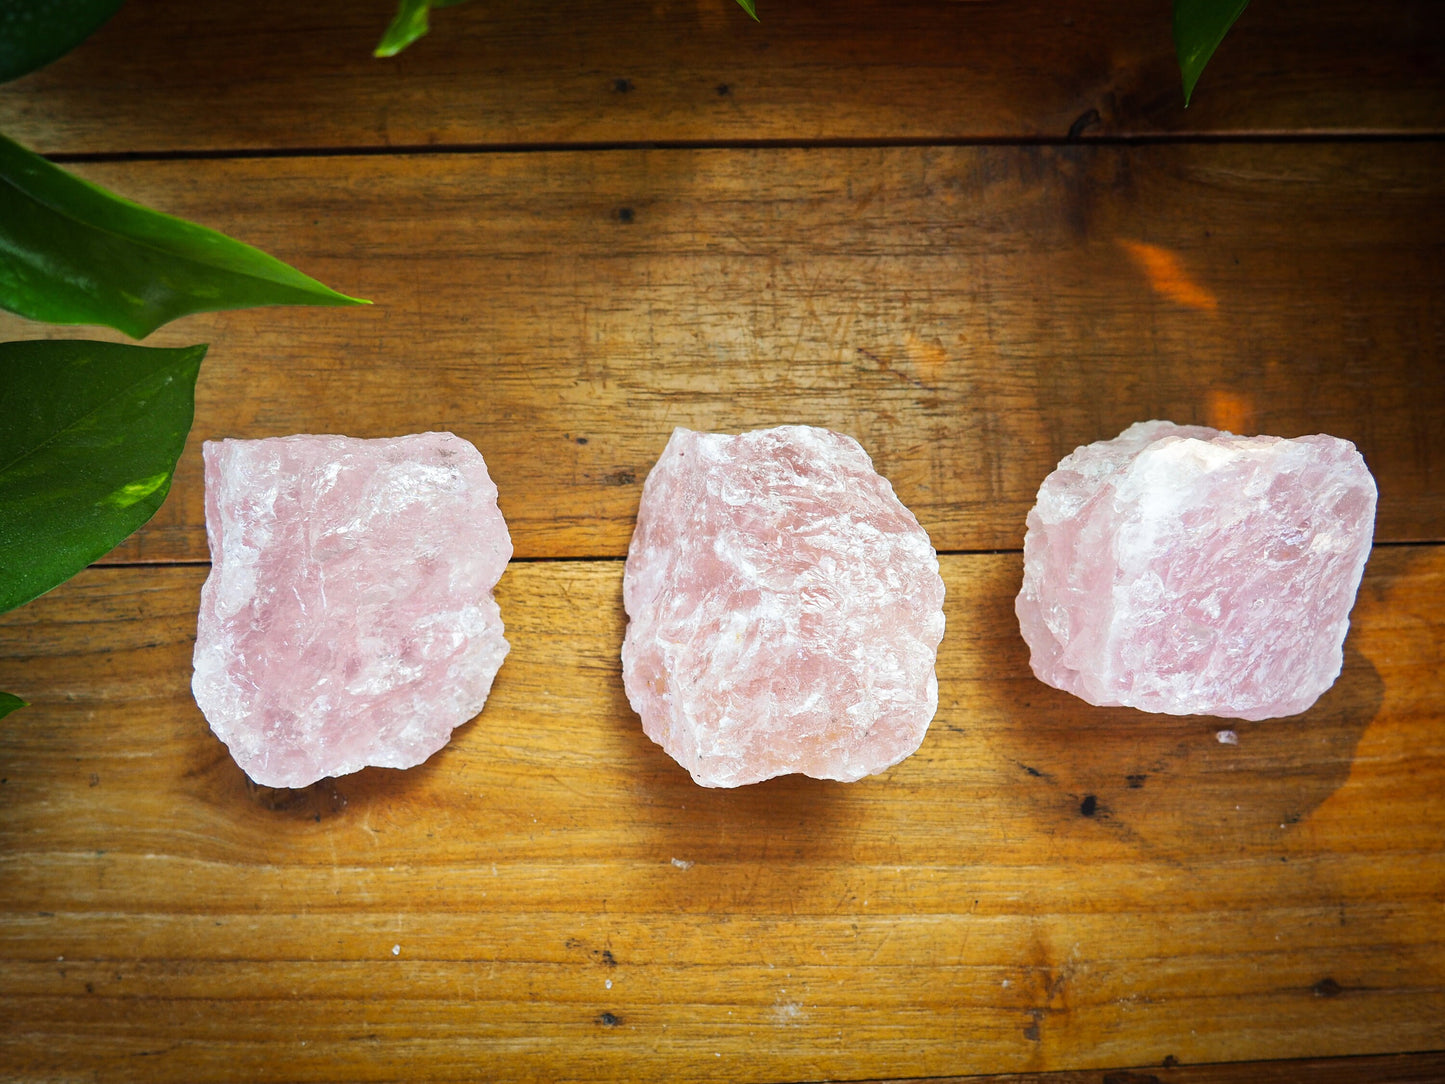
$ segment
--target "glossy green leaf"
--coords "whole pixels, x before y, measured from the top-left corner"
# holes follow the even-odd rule
[[[28,702],[12,694],[4,692],[0,692],[0,720],[12,712],[20,708],[28,706]]]
[[[737,0],[740,6],[756,21],[760,21],[757,14],[755,0]]]
[[[392,57],[426,34],[429,29],[430,0],[401,0],[397,14],[387,28],[373,53],[377,57]]]
[[[0,4],[0,82],[7,81],[42,67],[76,47],[103,24],[121,7],[123,0],[3,0]]]
[[[1248,5],[1249,0],[1174,0],[1173,26],[1176,51],[1182,79],[1186,108],[1189,103],[1196,84],[1206,65],[1229,30]]]
[[[60,584],[117,545],[150,518],[162,504],[192,422],[195,381],[207,346],[167,349],[79,340],[0,342],[0,612],[19,606]]]
[[[377,57],[389,57],[394,56],[426,34],[429,29],[429,13],[432,8],[455,6],[467,0],[400,0],[398,11],[373,53]]]
[[[0,135],[0,306],[29,318],[62,324],[106,324],[139,339],[170,320],[196,312],[283,304],[344,305],[367,303],[338,293],[271,256],[210,229],[142,207],[68,173]]]

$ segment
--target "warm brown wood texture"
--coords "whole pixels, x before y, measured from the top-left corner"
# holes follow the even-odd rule
[[[1313,1084],[1354,1084],[1365,1080],[1372,1084],[1436,1084],[1445,1079],[1445,1053],[1430,1053],[1330,1059],[1307,1059],[1180,1066],[1169,1060],[1162,1065],[1141,1066],[1130,1069],[935,1077],[893,1081],[889,1084],[1297,1084],[1303,1080]]]
[[[35,701],[0,723],[0,1081],[722,1080],[760,1082],[945,1078],[964,1084],[1420,1084],[1445,1079],[1445,387],[1445,11],[1437,0],[1263,0],[1251,6],[1182,111],[1166,1],[765,0],[758,26],[727,0],[630,4],[476,1],[435,13],[433,34],[392,62],[370,58],[392,0],[306,6],[274,0],[132,0],[89,44],[0,92],[0,128],[128,196],[233,233],[376,305],[366,310],[276,309],[193,317],[153,335],[154,344],[212,343],[198,387],[196,427],[159,516],[97,567],[0,621],[0,687]],[[785,422],[823,423],[858,436],[945,553],[948,630],[939,659],[940,711],[920,752],[884,775],[847,786],[790,777],[731,792],[703,790],[645,737],[620,688],[621,575],[642,481],[674,425],[733,431]],[[371,770],[290,793],[252,786],[207,728],[188,691],[198,589],[207,572],[199,442],[307,431],[379,435],[453,429],[487,455],[519,555],[498,590],[513,648],[485,711],[424,767]],[[1337,685],[1303,717],[1249,725],[1096,709],[1035,681],[1013,615],[1024,514],[1059,456],[1148,416],[1287,435],[1324,430],[1357,442],[1381,485],[1376,539]],[[0,338],[115,333],[43,327],[0,314]]]
[[[153,339],[163,344],[210,341],[191,444],[166,508],[111,560],[205,560],[200,441],[312,431],[370,436],[447,428],[476,443],[501,481],[502,503],[520,556],[615,556],[625,553],[643,480],[674,426],[733,431],[793,421],[829,425],[859,438],[943,551],[1017,547],[1039,482],[1065,453],[1149,416],[1285,435],[1325,431],[1357,442],[1380,481],[1380,540],[1445,539],[1439,448],[1445,447],[1445,264],[1438,238],[1445,238],[1441,144],[1375,144],[584,152],[88,165],[80,171],[125,193],[246,237],[376,306],[367,310],[268,310],[181,321]],[[35,325],[0,319],[0,336],[36,334]]]
[[[1438,1084],[1445,1076],[1445,1054],[1430,1053],[1325,1059],[1298,1059],[1181,1066],[1169,1059],[1162,1065],[1141,1066],[1129,1069],[934,1077],[890,1081],[890,1084],[1298,1084],[1302,1081],[1317,1084],[1355,1084],[1364,1080],[1370,1084]],[[861,1081],[856,1084],[879,1084]]]
[[[1017,138],[1172,133],[1445,132],[1445,11],[1437,0],[1274,0],[1252,6],[1205,73],[1193,106],[1184,111],[1167,0],[1116,0],[1084,4],[1043,0],[765,0],[756,25],[730,0],[640,3],[563,0],[532,5],[483,0],[434,14],[432,35],[392,61],[369,55],[396,5],[384,0],[301,6],[284,0],[134,0],[84,48],[12,88],[0,88],[0,130],[52,152],[650,141]]]
[[[83,1076],[189,1081],[572,1078],[806,1080],[1345,1054],[1439,1047],[1445,1039],[1445,956],[1439,944],[1445,883],[1445,751],[1437,712],[1445,692],[1445,548],[1378,548],[1367,571],[1340,681],[1304,718],[1234,725],[1238,747],[1216,742],[1217,722],[1091,708],[1032,679],[1011,611],[1017,554],[945,557],[949,633],[940,657],[941,710],[920,753],[883,776],[848,786],[790,777],[731,792],[702,790],[640,732],[621,695],[620,561],[513,564],[498,592],[514,647],[484,713],[422,769],[371,770],[292,794],[252,787],[208,731],[187,689],[195,603],[204,568],[95,569],[0,623],[0,687],[33,691],[37,704],[0,730],[0,948],[0,1064],[23,1079]]]

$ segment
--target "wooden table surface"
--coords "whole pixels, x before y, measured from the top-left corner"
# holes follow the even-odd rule
[[[800,1081],[960,1077],[1104,1083],[1445,1080],[1445,971],[1445,8],[1433,0],[1258,0],[1181,109],[1166,2],[767,0],[755,25],[729,0],[467,5],[434,13],[433,34],[391,62],[369,57],[391,3],[134,0],[82,49],[0,92],[0,129],[128,196],[232,233],[375,305],[365,310],[271,309],[187,318],[148,341],[212,344],[198,387],[196,424],[165,508],[101,564],[0,621],[0,685],[34,702],[0,724],[0,1079],[17,1081],[690,1080]],[[935,540],[948,590],[937,719],[916,756],[852,786],[791,777],[733,791],[703,790],[643,735],[620,687],[621,571],[642,482],[674,425],[731,432],[789,422],[823,424],[857,436]],[[199,442],[310,431],[375,436],[446,428],[478,445],[497,480],[518,555],[497,590],[512,648],[485,710],[422,768],[366,771],[292,793],[251,785],[207,727],[188,690],[199,589],[207,571]],[[1337,684],[1304,716],[1251,724],[1093,708],[1034,680],[1013,614],[1025,515],[1042,478],[1067,451],[1152,416],[1290,436],[1325,431],[1357,443],[1380,484],[1378,527]],[[111,333],[54,329],[3,317],[4,338]]]

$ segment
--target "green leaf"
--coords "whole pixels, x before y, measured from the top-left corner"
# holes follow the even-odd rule
[[[1229,30],[1248,5],[1249,0],[1174,0],[1173,26],[1176,51],[1182,79],[1186,108],[1189,103],[1196,84],[1206,65]]]
[[[29,318],[64,324],[105,324],[140,339],[168,321],[196,312],[282,304],[350,305],[367,303],[338,293],[271,256],[210,229],[142,207],[72,175],[0,135],[0,306]]]
[[[756,11],[756,7],[755,0],[737,0],[740,6],[756,21],[760,21]]]
[[[12,694],[0,691],[0,720],[12,712],[20,708],[28,706],[28,702]]]
[[[398,11],[373,53],[377,57],[392,57],[426,34],[429,29],[430,0],[401,0]]]
[[[123,0],[5,0],[0,5],[0,82],[8,81],[44,66],[77,46],[111,17],[122,6]]]
[[[375,50],[373,55],[381,58],[394,56],[426,34],[429,29],[429,12],[431,8],[455,6],[467,0],[400,0],[398,11]]]
[[[193,419],[194,386],[207,346],[167,349],[79,340],[0,342],[0,613],[20,605],[57,586],[120,543],[154,514],[164,500]]]

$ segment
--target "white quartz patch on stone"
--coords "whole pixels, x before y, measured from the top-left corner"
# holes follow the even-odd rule
[[[645,484],[625,571],[624,598],[629,624],[622,653],[625,690],[647,733],[704,786],[733,787],[792,772],[849,782],[883,770],[916,751],[937,708],[936,653],[944,631],[943,585],[930,539],[856,441],[823,428],[789,426],[732,436],[676,429]]]
[[[1376,501],[1375,483],[1353,443],[1323,434],[1288,440],[1272,436],[1241,437],[1209,428],[1154,421],[1136,423],[1118,437],[1076,449],[1044,482],[1028,519],[1024,547],[1024,580],[1015,608],[1038,678],[1096,705],[1120,705],[1169,714],[1204,714],[1254,720],[1305,711],[1339,676],[1348,619],[1371,547]]]
[[[420,763],[447,743],[454,728],[479,713],[508,648],[493,590],[513,551],[484,460],[474,446],[448,432],[383,439],[303,435],[268,439],[208,441],[204,444],[206,519],[213,566],[201,594],[192,688],[211,727],[254,782],[274,787],[299,787],[371,765],[404,768]]]

